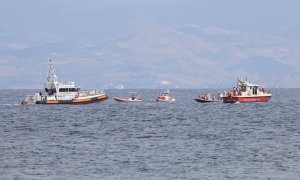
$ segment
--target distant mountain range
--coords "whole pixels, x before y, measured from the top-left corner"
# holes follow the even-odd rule
[[[272,88],[291,87],[300,88],[300,37],[293,36],[284,33],[280,35],[261,34],[238,32],[220,28],[204,28],[191,24],[173,27],[160,26],[145,28],[121,34],[117,37],[111,38],[104,37],[95,30],[88,33],[74,35],[73,37],[66,37],[42,33],[24,36],[13,41],[4,38],[0,46],[0,88],[42,88],[46,77],[48,58],[53,58],[58,74],[62,81],[74,81],[85,88],[225,88],[234,86],[238,77]]]

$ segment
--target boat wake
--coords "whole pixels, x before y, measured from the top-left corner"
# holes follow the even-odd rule
[[[9,104],[5,103],[7,104],[0,104],[0,106],[19,106],[21,104]]]

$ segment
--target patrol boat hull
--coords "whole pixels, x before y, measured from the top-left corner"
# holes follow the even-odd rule
[[[241,103],[258,102],[267,102],[271,99],[271,95],[269,96],[257,96],[243,97],[239,97],[235,96],[231,97],[223,97],[223,102],[226,103]]]
[[[87,104],[103,101],[107,99],[109,97],[106,95],[99,95],[101,96],[91,97],[81,98],[69,100],[46,100],[36,101],[36,104],[54,105],[57,104]]]

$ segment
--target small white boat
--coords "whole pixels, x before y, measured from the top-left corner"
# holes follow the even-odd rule
[[[175,99],[170,96],[170,94],[169,90],[166,91],[161,94],[162,95],[157,96],[156,101],[159,102],[175,102]]]

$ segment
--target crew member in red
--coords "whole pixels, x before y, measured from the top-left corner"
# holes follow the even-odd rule
[[[227,95],[228,99],[231,99],[231,93],[229,91]]]

